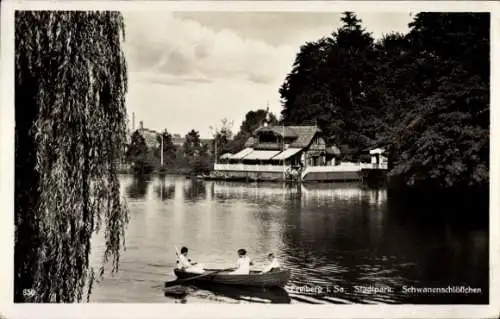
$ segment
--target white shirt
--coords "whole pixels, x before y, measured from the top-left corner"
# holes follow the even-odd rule
[[[262,272],[264,273],[267,272],[271,271],[274,268],[280,268],[280,265],[277,259],[278,258],[273,258],[273,259],[270,264],[266,266]]]
[[[181,254],[179,257],[178,269],[183,270],[190,272],[197,273],[203,273],[205,272],[204,268],[204,264],[199,264],[193,265],[186,256],[185,256]]]
[[[179,269],[188,268],[192,266],[192,265],[188,258],[182,254],[179,257],[179,262],[178,267]]]
[[[250,272],[250,265],[251,261],[249,257],[245,256],[244,257],[240,257],[237,262],[237,266],[238,268],[234,271],[231,273],[238,274],[249,274]]]

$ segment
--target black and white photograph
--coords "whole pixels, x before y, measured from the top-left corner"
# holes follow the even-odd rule
[[[273,304],[288,305],[280,316],[303,316],[318,308],[333,317],[351,305],[351,317],[385,316],[381,309],[401,306],[398,318],[413,314],[411,306],[429,306],[421,315],[429,317],[457,317],[461,312],[443,312],[449,306],[479,306],[465,316],[495,317],[499,313],[494,260],[498,261],[497,220],[492,204],[493,166],[493,86],[494,34],[500,27],[491,2],[463,2],[447,10],[392,1],[385,10],[375,3],[341,5],[331,0],[316,7],[296,0],[273,7],[271,1],[249,3],[196,1],[184,5],[182,1],[68,3],[53,0],[44,7],[34,1],[6,1],[2,3],[2,206],[7,209],[1,226],[8,252],[1,254],[7,268],[8,309],[39,304],[143,304],[133,317],[175,316],[175,312],[154,307],[198,308],[203,316],[215,316],[202,307],[250,306],[277,311]],[[0,310],[4,318],[30,318],[28,311]],[[251,315],[245,311],[230,307],[233,316]],[[118,313],[96,312],[98,317],[115,317]]]

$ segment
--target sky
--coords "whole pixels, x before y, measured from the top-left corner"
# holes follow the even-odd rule
[[[301,45],[308,41],[314,41],[324,36],[328,36],[340,26],[341,13],[283,12],[170,12],[130,11],[124,13],[126,28],[126,38],[124,48],[128,65],[129,77],[127,107],[130,119],[135,112],[135,129],[142,120],[144,127],[159,131],[166,129],[172,134],[177,133],[183,136],[192,129],[196,129],[205,138],[211,136],[211,127],[220,127],[222,119],[226,118],[233,123],[233,132],[237,133],[246,113],[269,105],[269,110],[279,116],[281,109],[279,89],[291,67]],[[410,13],[357,12],[366,30],[376,38],[391,32],[407,32],[411,18]]]

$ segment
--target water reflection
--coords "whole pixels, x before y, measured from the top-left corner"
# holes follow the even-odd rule
[[[418,303],[455,302],[483,303],[488,301],[488,227],[471,227],[443,215],[444,208],[432,204],[427,208],[399,205],[395,200],[388,198],[386,189],[371,189],[348,183],[289,185],[274,183],[228,183],[186,179],[182,177],[166,176],[165,178],[139,179],[130,177],[122,178],[126,196],[138,199],[130,202],[131,220],[126,233],[127,249],[121,256],[120,273],[97,286],[92,297],[94,301],[204,302],[335,303]],[[175,247],[189,246],[192,260],[204,263],[210,268],[224,268],[233,266],[237,259],[236,250],[245,247],[258,268],[266,264],[266,254],[274,251],[283,266],[291,271],[290,281],[283,291],[274,294],[223,287],[191,287],[180,293],[167,297],[155,287],[167,280],[174,280],[172,270],[175,266]],[[398,291],[373,294],[366,294],[356,290],[355,286],[388,287],[399,289],[404,285],[435,286],[459,285],[460,283],[484,289],[485,293],[480,295],[465,295],[415,296],[402,294]],[[293,289],[305,285],[321,287],[338,285],[349,290],[343,293],[310,295]]]
[[[295,185],[276,183],[247,183],[225,182],[214,182],[214,194],[216,199],[225,201],[226,200],[233,201],[244,200],[248,202],[257,203],[264,205],[274,204],[277,202],[283,202],[301,200],[301,190],[300,185]]]
[[[186,184],[184,186],[184,198],[188,200],[193,201],[204,199],[205,199],[206,195],[205,181],[194,178],[190,178],[192,179],[186,180]]]
[[[221,301],[236,303],[245,303],[249,302],[254,303],[262,303],[287,304],[291,302],[291,298],[286,290],[282,288],[242,287],[209,283],[198,283],[194,286],[191,286],[186,288],[173,290],[169,289],[164,292],[165,296],[178,299],[182,303],[188,303],[188,296],[192,296],[194,295],[204,299],[215,299]]]
[[[129,198],[136,199],[144,199],[147,194],[148,190],[148,187],[151,181],[151,176],[145,175],[135,175],[137,176],[133,176],[132,181],[128,186],[126,189],[126,193]]]
[[[438,204],[421,202],[412,206],[407,203],[396,200],[390,200],[387,206],[386,233],[397,241],[403,233],[407,239],[405,245],[407,249],[398,253],[410,259],[419,261],[419,269],[412,269],[411,276],[408,272],[402,275],[413,278],[414,282],[424,281],[433,286],[439,286],[445,282],[474,287],[481,287],[484,294],[469,295],[459,294],[450,294],[442,297],[448,302],[453,303],[469,302],[474,303],[480,303],[488,293],[489,285],[489,261],[488,252],[489,248],[487,226],[480,227],[476,223],[474,214],[481,214],[476,209],[465,222],[459,216],[465,210],[471,212],[467,206],[460,207],[452,203],[442,208],[443,202]],[[419,302],[436,303],[435,297],[423,295],[419,297]]]
[[[173,199],[175,196],[175,184],[172,184],[164,178],[160,178],[157,184],[159,184],[154,187],[154,191],[158,199],[162,201]]]

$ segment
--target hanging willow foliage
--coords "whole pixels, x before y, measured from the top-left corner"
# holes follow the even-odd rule
[[[48,11],[18,11],[15,16],[16,74],[16,151],[15,220],[16,224],[15,245],[15,302],[29,301],[23,296],[23,289],[35,289],[31,302],[70,302],[81,301],[90,295],[94,273],[89,264],[90,244],[93,233],[103,228],[105,240],[104,264],[111,260],[115,272],[118,268],[120,248],[124,247],[124,233],[128,218],[126,207],[120,197],[117,167],[126,139],[126,120],[125,97],[127,86],[126,63],[121,46],[124,38],[124,21],[119,12]]]

